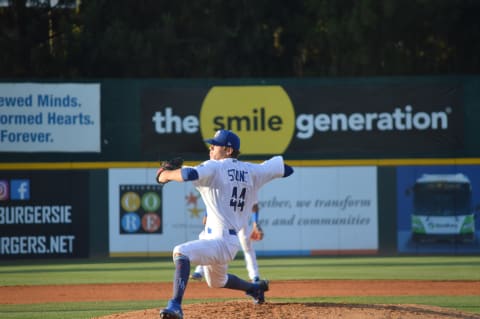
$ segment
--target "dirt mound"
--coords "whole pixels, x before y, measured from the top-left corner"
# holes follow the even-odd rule
[[[375,305],[355,304],[317,303],[300,303],[268,302],[262,305],[255,305],[248,301],[229,301],[225,302],[191,304],[183,306],[184,318],[207,319],[287,319],[291,318],[308,319],[316,319],[320,318],[333,319],[341,318],[348,319],[425,319],[444,319],[448,318],[457,319],[480,319],[480,315],[475,315],[438,307],[415,305],[387,305],[379,304]],[[149,309],[144,310],[98,317],[97,319],[136,319],[159,318],[159,309]]]

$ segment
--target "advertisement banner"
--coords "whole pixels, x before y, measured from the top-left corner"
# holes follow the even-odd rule
[[[361,155],[372,156],[415,156],[435,153],[439,155],[462,151],[464,147],[464,110],[461,84],[453,83],[421,84],[389,84],[383,83],[350,85],[345,83],[335,84],[317,84],[298,86],[216,86],[205,88],[149,88],[141,91],[142,102],[142,148],[145,155],[157,155],[159,149],[173,153],[198,153],[206,150],[203,140],[212,136],[219,129],[229,129],[235,131],[242,140],[241,150],[243,155],[276,154],[291,153],[295,155],[317,153],[327,156]]]
[[[88,209],[89,205],[88,186],[88,173],[76,171],[1,171],[0,176],[0,259],[39,258],[78,257],[88,257],[89,241],[89,235],[88,231],[89,219]]]
[[[441,166],[402,166],[397,168],[397,187],[398,231],[397,235],[398,249],[399,253],[430,253],[453,254],[480,253],[480,220],[479,216],[480,206],[480,166],[474,165],[443,165]]]
[[[375,254],[378,250],[377,167],[348,167],[304,168],[296,167],[294,174],[286,179],[275,180],[263,187],[259,194],[260,222],[266,234],[265,239],[255,244],[255,248],[260,255],[281,255],[350,254]],[[174,246],[183,242],[197,239],[203,229],[202,220],[205,213],[205,207],[198,191],[189,182],[183,183],[171,182],[161,187],[154,182],[156,169],[109,169],[109,224],[110,256],[164,254],[170,254]],[[161,225],[162,232],[145,231],[141,216],[145,210],[142,201],[149,201],[156,220],[155,225]],[[129,218],[134,232],[125,231],[122,217],[125,188],[130,192],[128,203],[130,213],[137,215]],[[144,195],[152,192],[156,193],[147,200]],[[160,208],[156,203],[158,198],[161,202]]]
[[[302,254],[375,254],[378,249],[378,211],[377,188],[377,167],[322,167],[300,168],[296,167],[295,173],[284,180],[275,180],[263,187],[259,193],[260,223],[266,234],[264,240],[254,244],[258,254],[267,254],[278,255],[291,254],[295,255]]]
[[[204,152],[206,148],[202,142],[200,134],[200,127],[199,114],[202,101],[209,90],[200,88],[157,88],[153,89],[146,89],[141,92],[142,102],[142,146],[144,153],[153,154],[159,159],[158,152],[191,152],[196,153]]]
[[[316,87],[301,87],[288,90],[294,104],[299,107],[297,111],[295,139],[288,150],[295,153],[308,152],[312,145],[318,145],[319,151],[326,154],[335,155],[339,152],[362,155],[382,155],[405,156],[436,153],[441,154],[462,150],[464,146],[462,87],[456,84],[446,84],[424,85],[415,84],[383,85],[368,85]]]
[[[109,169],[109,244],[111,256],[134,255],[169,254],[174,246],[185,241],[196,239],[203,228],[201,221],[202,213],[204,209],[201,199],[195,197],[196,192],[191,183],[170,183],[164,186],[160,185],[155,182],[156,169]],[[173,194],[173,198],[165,199]]]
[[[48,84],[26,83],[0,83],[0,152],[100,152],[100,84],[66,84],[62,83]]]

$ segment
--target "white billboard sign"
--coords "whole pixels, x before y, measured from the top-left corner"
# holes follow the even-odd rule
[[[266,234],[264,240],[255,243],[254,247],[260,255],[300,255],[358,253],[377,253],[378,247],[377,167],[296,167],[293,175],[285,179],[275,180],[262,188],[259,194],[260,222]],[[155,169],[109,169],[109,224],[110,252],[112,256],[126,254],[138,254],[142,255],[170,253],[175,245],[190,240],[197,239],[202,229],[202,218],[205,211],[205,207],[199,194],[191,183],[181,183],[171,182],[162,187],[155,183]]]
[[[377,167],[309,167],[307,168],[295,168],[295,173],[285,180],[275,180],[262,188],[259,195],[260,217],[260,222],[266,234],[263,241],[255,243],[256,250],[270,254],[303,254],[310,255],[319,254],[366,253],[377,253],[378,244]]]
[[[100,84],[76,84],[54,83],[45,84],[33,83],[0,83],[0,152],[100,152]]]
[[[111,256],[126,255],[136,255],[163,254],[171,252],[174,246],[185,241],[196,239],[203,228],[202,219],[205,209],[200,196],[191,183],[176,183],[172,182],[164,186],[158,185],[155,181],[156,169],[109,169],[109,244]],[[156,205],[157,201],[161,205]]]

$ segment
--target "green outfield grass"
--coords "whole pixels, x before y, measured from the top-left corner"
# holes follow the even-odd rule
[[[480,280],[480,256],[455,256],[453,257],[315,257],[293,258],[259,258],[262,274],[272,280],[317,279],[402,279],[425,280]],[[21,285],[70,284],[101,283],[152,282],[171,282],[173,265],[170,258],[130,259],[119,259],[96,260],[28,261],[2,262],[0,266],[0,286]],[[166,301],[156,300],[154,301],[128,302],[62,303],[19,305],[0,305],[0,318],[5,319],[60,318],[83,319],[110,314],[150,308],[160,308]],[[480,313],[480,296],[431,296],[367,297],[352,296],[339,298],[288,299],[292,302],[331,302],[354,303],[425,304],[453,308],[474,313]],[[242,277],[247,277],[243,260],[238,258],[231,264],[230,271]],[[186,300],[186,303],[213,301],[204,299],[200,300]],[[285,299],[270,299],[270,301],[285,301]]]

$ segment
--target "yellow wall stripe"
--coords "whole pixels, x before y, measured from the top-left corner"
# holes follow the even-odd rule
[[[289,165],[301,167],[316,166],[401,166],[424,165],[480,165],[480,158],[447,158],[443,159],[435,158],[426,158],[422,159],[350,159],[346,160],[342,159],[322,160],[285,160]],[[41,162],[37,163],[0,163],[0,170],[73,170],[82,169],[87,170],[117,168],[156,168],[160,166],[159,162]],[[185,165],[191,166],[196,165],[201,162],[186,162]],[[261,161],[252,161],[256,163]]]

